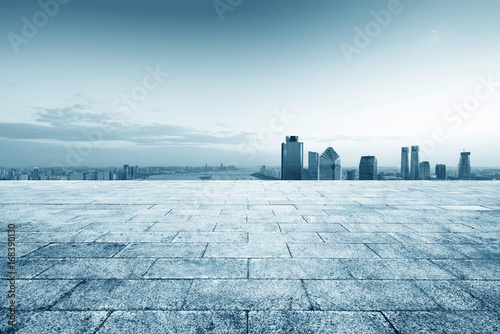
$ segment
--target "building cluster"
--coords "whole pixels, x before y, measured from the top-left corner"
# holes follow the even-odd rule
[[[305,170],[303,161],[304,157],[303,148],[303,143],[299,141],[299,136],[287,136],[286,141],[281,144],[281,171],[262,167],[261,174],[271,178],[286,180],[339,180],[343,179],[340,156],[332,147],[328,147],[320,156],[317,152],[308,152],[308,166]],[[378,173],[377,160],[376,156],[363,156],[361,157],[358,169],[349,169],[344,178],[348,180],[382,180],[386,179],[399,180],[431,180],[431,166],[429,161],[419,161],[419,146],[411,146],[411,155],[409,147],[402,147],[401,152],[401,165],[400,172],[394,175],[383,173]],[[458,170],[458,177],[447,177],[446,165],[438,163],[435,167],[436,180],[454,179],[467,180],[474,179],[471,172],[470,159],[470,152],[461,152]]]
[[[77,169],[68,167],[68,168],[61,167],[45,168],[36,167],[23,169],[0,169],[0,180],[19,180],[23,181],[32,180],[94,180],[98,181],[119,180],[129,180],[142,178],[142,170],[137,166],[124,165],[123,169],[112,168],[94,169],[86,167],[82,167]]]

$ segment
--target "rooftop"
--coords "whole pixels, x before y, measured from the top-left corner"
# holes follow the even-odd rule
[[[350,181],[128,181],[102,182],[83,181],[25,182],[0,182],[0,213],[2,258],[6,261],[8,223],[16,225],[16,279],[17,329],[19,333],[152,333],[165,332],[266,333],[343,333],[414,333],[420,331],[458,333],[491,333],[500,332],[500,182]],[[0,333],[9,331],[6,308],[1,314]],[[8,276],[6,263],[0,267],[0,276],[5,281]],[[6,289],[1,295],[3,305],[8,305]]]

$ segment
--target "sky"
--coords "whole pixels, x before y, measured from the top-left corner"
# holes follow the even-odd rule
[[[362,155],[376,155],[379,166],[399,166],[401,146],[420,145],[421,159],[457,167],[460,150],[470,150],[472,167],[499,167],[500,55],[500,3],[496,0],[388,0],[335,1],[331,0],[298,1],[290,0],[190,0],[149,1],[109,0],[2,0],[0,4],[0,99],[0,166],[117,166],[125,164],[148,166],[220,165],[252,166],[280,164],[280,145],[287,135],[297,135],[304,144],[305,166],[308,151],[322,152],[330,145],[340,154],[343,166],[357,166]]]

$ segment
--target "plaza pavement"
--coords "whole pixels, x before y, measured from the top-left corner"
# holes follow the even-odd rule
[[[3,262],[0,272],[2,309],[0,333],[12,331],[8,323],[7,225],[16,225],[16,294],[18,333],[383,333],[499,333],[500,327],[500,182],[306,181],[110,181],[64,181],[20,182],[0,182],[1,247]]]

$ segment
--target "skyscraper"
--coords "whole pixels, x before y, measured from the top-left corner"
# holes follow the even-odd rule
[[[40,178],[39,167],[34,167],[33,170],[33,180],[40,180]]]
[[[402,147],[401,150],[401,176],[402,180],[408,180],[410,179],[409,166],[409,148],[407,147]]]
[[[359,168],[359,180],[376,180],[377,178],[377,161],[376,157],[372,156],[362,156],[360,161]]]
[[[460,157],[458,169],[458,179],[461,180],[470,180],[471,178],[470,153],[471,154],[470,152],[461,152]]]
[[[129,180],[131,177],[131,173],[130,166],[128,165],[124,165],[123,170],[123,180]]]
[[[303,156],[303,143],[298,141],[299,137],[297,136],[286,136],[286,142],[282,143],[281,162],[282,176],[282,180],[302,180]]]
[[[430,165],[428,161],[424,161],[419,164],[419,176],[421,180],[429,180],[431,179],[430,174]]]
[[[411,163],[410,176],[410,180],[419,180],[419,146],[412,146],[411,149]]]
[[[436,179],[441,180],[446,180],[446,165],[442,164],[436,164],[435,171],[436,175]]]
[[[347,180],[356,180],[357,171],[354,169],[350,170],[348,170],[347,173]]]
[[[336,151],[332,147],[328,147],[323,153],[320,158],[320,175],[319,180],[341,180],[341,166],[340,157]]]
[[[319,180],[319,155],[317,152],[313,152],[309,151],[308,154],[308,165],[309,179],[312,180]]]

